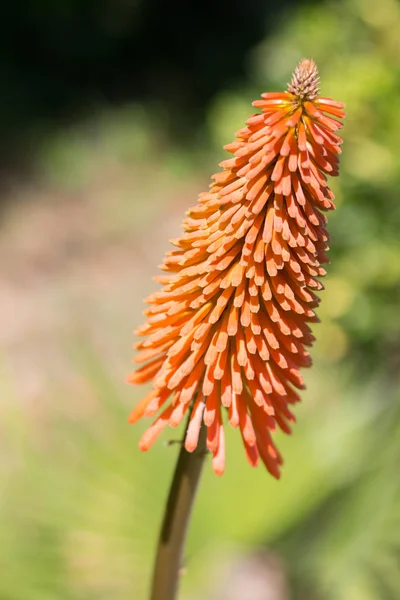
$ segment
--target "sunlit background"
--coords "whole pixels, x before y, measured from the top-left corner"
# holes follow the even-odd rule
[[[395,0],[353,0],[313,2],[221,1],[204,3],[121,0],[97,2],[59,1],[52,3],[11,2],[2,24],[1,99],[0,366],[0,600],[146,600],[157,533],[178,448],[165,442],[180,438],[180,431],[169,430],[148,454],[140,454],[136,444],[148,422],[129,427],[126,416],[144,392],[123,383],[131,368],[133,329],[142,322],[143,297],[157,287],[152,281],[171,237],[178,236],[184,211],[194,203],[225,154],[222,148],[253,112],[251,102],[263,92],[283,90],[294,66],[302,57],[314,57],[320,69],[322,94],[347,103],[340,178],[332,182],[338,210],[330,216],[331,261],[317,327],[313,369],[305,373],[307,383],[293,437],[278,436],[285,461],[282,480],[276,483],[262,468],[253,471],[247,464],[237,431],[228,434],[227,472],[220,480],[207,463],[188,538],[182,587],[183,600],[398,600],[400,593],[400,4]]]

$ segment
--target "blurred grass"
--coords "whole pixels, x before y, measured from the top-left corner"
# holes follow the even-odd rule
[[[141,298],[154,287],[150,279],[170,237],[177,234],[181,217],[223,157],[220,147],[231,140],[251,112],[250,102],[266,89],[281,89],[295,63],[303,56],[315,57],[321,71],[322,93],[347,103],[341,176],[334,182],[338,211],[330,216],[331,258],[313,352],[314,366],[306,375],[308,390],[296,412],[298,420],[292,437],[278,436],[286,464],[281,482],[275,482],[261,469],[249,470],[236,432],[229,431],[227,473],[219,480],[206,468],[190,531],[182,597],[193,599],[212,593],[220,560],[240,550],[244,554],[264,546],[281,555],[293,600],[395,600],[400,597],[400,429],[400,246],[399,163],[400,41],[400,8],[394,0],[380,0],[378,11],[371,1],[324,2],[290,14],[274,37],[270,37],[249,56],[249,80],[246,89],[230,89],[214,99],[203,134],[190,149],[176,147],[166,138],[162,120],[169,117],[155,107],[128,106],[121,109],[100,109],[87,124],[50,134],[37,156],[37,178],[33,185],[21,185],[6,218],[1,249],[4,256],[13,251],[13,266],[5,261],[2,294],[9,311],[4,313],[1,383],[0,599],[13,600],[145,599],[157,533],[177,448],[159,443],[146,455],[139,454],[136,443],[147,424],[128,427],[125,416],[143,392],[122,383],[129,370],[131,329],[140,322]],[[162,440],[179,439],[180,431],[168,431]]]

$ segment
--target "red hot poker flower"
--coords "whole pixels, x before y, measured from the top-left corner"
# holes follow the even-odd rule
[[[136,332],[147,339],[137,345],[136,363],[144,363],[128,380],[136,384],[152,381],[153,389],[134,409],[129,419],[132,424],[143,416],[150,417],[163,410],[139,441],[140,450],[147,451],[166,425],[176,427],[188,412],[190,416],[184,445],[190,453],[196,448],[202,421],[207,428],[207,447],[213,454],[214,473],[222,474],[226,465],[222,407],[227,408],[229,425],[239,428],[248,460],[253,467],[261,459],[271,474],[279,478],[282,459],[270,436],[277,426],[288,434],[295,419],[290,406],[300,400],[294,388],[305,388],[299,370],[312,362],[306,349],[314,341],[308,323],[317,321],[314,309],[320,301],[315,292],[323,288],[317,277],[324,276],[328,235],[325,227],[327,219],[321,212],[333,209],[333,195],[327,185],[326,174],[338,175],[338,156],[342,140],[334,133],[343,126],[337,119],[344,117],[343,104],[318,96],[318,72],[314,61],[304,59],[295,69],[287,92],[262,94],[262,99],[252,103],[263,112],[253,115],[236,135],[236,141],[224,147],[233,157],[220,163],[222,171],[214,175],[208,192],[200,194],[197,205],[189,210],[183,224],[184,234],[171,242],[178,248],[167,254],[162,267],[168,274],[155,279],[165,287],[147,298],[147,323]]]

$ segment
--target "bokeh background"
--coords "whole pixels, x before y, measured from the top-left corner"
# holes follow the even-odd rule
[[[314,57],[320,68],[323,94],[347,104],[340,178],[332,182],[338,209],[330,218],[331,263],[315,332],[314,367],[305,374],[307,383],[293,436],[278,439],[286,461],[282,481],[276,482],[261,468],[253,470],[247,465],[238,435],[229,433],[227,473],[219,480],[207,464],[190,528],[182,590],[183,600],[399,600],[400,588],[400,4],[395,0],[353,0],[308,2],[252,0],[167,3],[163,0],[58,0],[52,3],[15,1],[4,7],[0,28],[0,186],[1,190],[0,277],[0,600],[146,600],[156,538],[178,447],[165,444],[181,435],[169,430],[147,455],[140,454],[136,444],[147,423],[129,427],[126,415],[144,392],[123,383],[131,368],[133,329],[142,322],[142,298],[157,287],[152,280],[170,238],[179,234],[182,215],[194,202],[225,155],[222,149],[253,111],[250,103],[264,91],[283,90],[294,66],[303,57]]]

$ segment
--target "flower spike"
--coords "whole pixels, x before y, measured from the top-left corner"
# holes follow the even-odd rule
[[[128,378],[131,383],[152,382],[153,389],[131,413],[130,421],[135,422],[143,416],[158,415],[139,443],[140,450],[147,451],[167,425],[176,427],[186,414],[190,415],[185,444],[187,451],[195,450],[202,422],[207,429],[207,447],[213,454],[213,470],[221,475],[225,468],[224,413],[231,426],[239,429],[249,463],[255,467],[260,459],[272,475],[279,478],[282,459],[272,439],[276,427],[289,434],[295,418],[290,407],[300,400],[296,390],[305,388],[300,369],[311,364],[307,349],[314,340],[309,324],[318,321],[314,310],[320,301],[316,293],[323,288],[318,278],[324,275],[328,236],[324,212],[334,209],[333,194],[327,185],[327,175],[336,176],[342,141],[336,132],[342,127],[343,104],[320,96],[318,71],[314,60],[304,59],[296,67],[286,92],[265,94],[252,104],[262,112],[253,115],[236,135],[236,140],[224,148],[233,156],[219,163],[223,170],[214,175],[208,192],[200,194],[197,205],[189,210],[183,224],[183,234],[171,243],[177,248],[167,253],[162,268],[167,274],[158,279],[164,288],[148,297],[147,320],[137,333],[146,338],[138,346],[134,363],[144,364]]]

